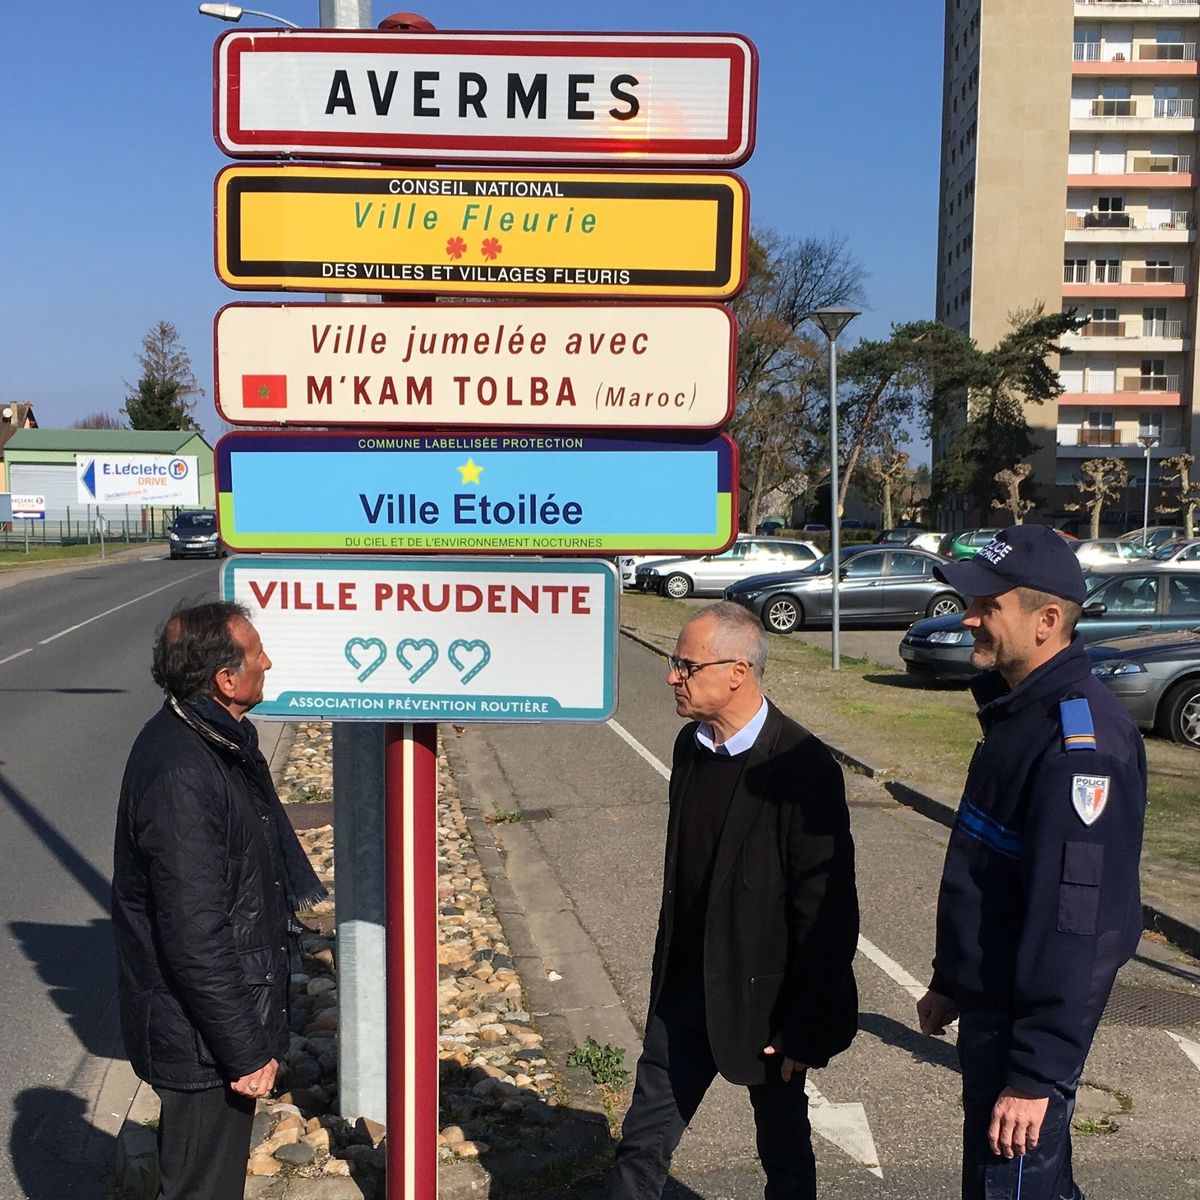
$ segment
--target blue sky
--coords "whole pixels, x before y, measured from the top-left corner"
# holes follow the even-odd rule
[[[212,43],[229,25],[199,16],[193,0],[128,0],[110,5],[75,2],[23,5],[8,23],[0,58],[6,104],[0,128],[3,291],[0,295],[0,401],[29,400],[43,427],[63,427],[97,409],[116,413],[139,373],[136,357],[143,334],[161,318],[177,325],[205,394],[196,413],[212,436],[220,431],[212,401],[212,321],[221,305],[235,299],[284,299],[230,291],[214,277],[212,242],[213,178],[227,161],[211,138]],[[850,329],[849,338],[886,336],[892,322],[932,316],[934,303],[943,0],[846,0],[834,5],[801,0],[751,0],[738,6],[702,0],[610,0],[596,7],[527,0],[502,3],[406,1],[441,29],[736,31],[756,41],[760,57],[757,149],[740,172],[750,185],[752,226],[797,236],[840,234],[867,271],[867,312]],[[318,0],[263,0],[255,5],[305,25],[317,24]],[[374,0],[375,21],[399,8]],[[242,27],[269,23],[246,17]]]

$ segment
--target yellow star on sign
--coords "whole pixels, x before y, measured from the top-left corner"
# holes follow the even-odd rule
[[[462,484],[472,483],[477,484],[481,481],[480,476],[484,468],[474,463],[473,458],[469,457],[467,463],[456,468],[460,474]]]

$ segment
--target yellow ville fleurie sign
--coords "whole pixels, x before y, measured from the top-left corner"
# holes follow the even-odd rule
[[[232,166],[219,173],[216,184],[216,265],[220,280],[235,288],[380,293],[729,298],[745,283],[749,195],[740,177],[722,173],[547,173],[284,166]]]

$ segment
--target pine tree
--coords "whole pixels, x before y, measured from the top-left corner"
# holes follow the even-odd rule
[[[125,406],[122,410],[134,430],[190,430],[200,428],[192,413],[195,404],[190,397],[204,395],[192,372],[189,354],[181,343],[176,327],[169,322],[159,321],[142,339],[143,352],[137,356],[142,372],[135,391],[127,397]]]

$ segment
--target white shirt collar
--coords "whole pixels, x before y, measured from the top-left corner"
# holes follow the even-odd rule
[[[765,723],[768,712],[767,699],[764,697],[756,713],[749,722],[723,743],[719,745],[714,744],[712,726],[706,723],[699,723],[695,732],[695,739],[697,744],[715,754],[732,757],[749,750],[754,744]]]

